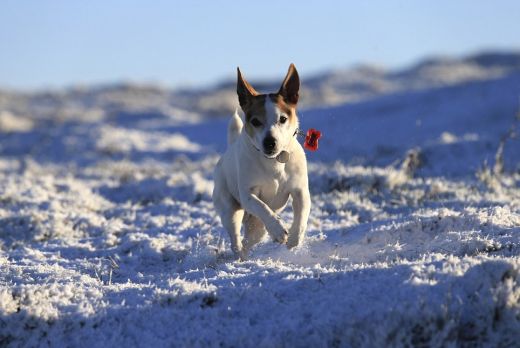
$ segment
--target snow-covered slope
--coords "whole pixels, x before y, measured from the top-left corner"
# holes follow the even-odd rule
[[[71,119],[98,120],[111,117],[115,114],[143,114],[162,115],[175,119],[185,119],[189,116],[202,115],[210,117],[226,116],[233,112],[238,105],[236,95],[236,80],[232,79],[213,86],[196,88],[172,89],[162,86],[127,83],[91,87],[85,86],[78,86],[61,90],[47,90],[31,92],[20,92],[0,89],[0,110],[6,110],[21,116],[29,115],[40,119]],[[331,70],[305,77],[300,93],[301,97],[301,107],[306,108],[335,106],[350,102],[356,102],[388,94],[394,94],[400,92],[450,86],[466,82],[484,80],[506,76],[514,72],[520,72],[520,51],[496,52],[491,51],[461,58],[443,57],[436,57],[425,60],[414,66],[399,70],[390,70],[374,65],[361,65],[352,68]],[[259,91],[277,91],[281,82],[279,77],[273,80],[251,81]]]
[[[225,119],[205,119],[201,114],[153,102],[157,91],[123,99],[127,109],[95,98],[81,105],[64,95],[65,109],[43,99],[34,109],[5,107],[0,110],[0,346],[15,346],[404,346],[488,345],[514,346],[520,338],[520,142],[507,133],[518,123],[520,76],[507,60],[491,64],[482,57],[479,64],[502,72],[450,83],[426,83],[392,90],[333,107],[310,108],[300,111],[303,128],[316,127],[325,133],[318,152],[308,154],[313,205],[306,242],[293,252],[266,239],[252,253],[250,262],[233,261],[227,237],[210,202],[213,168],[225,144]],[[408,70],[409,77],[395,72],[395,79],[424,80],[425,63]],[[431,73],[428,78],[445,80],[451,77],[447,62],[442,74]],[[3,105],[15,105],[17,96],[4,97]],[[502,139],[503,153],[498,158],[504,169],[494,163]],[[292,214],[289,208],[281,216],[289,224]]]

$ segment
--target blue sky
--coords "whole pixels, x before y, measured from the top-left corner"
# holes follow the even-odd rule
[[[0,86],[24,89],[128,81],[159,82],[169,86],[200,85],[235,76],[235,68],[239,64],[249,79],[283,76],[289,63],[294,62],[303,76],[333,67],[347,67],[365,61],[391,67],[400,67],[432,54],[462,55],[484,49],[520,49],[520,1],[285,1],[98,1],[41,1],[5,0],[0,6]]]

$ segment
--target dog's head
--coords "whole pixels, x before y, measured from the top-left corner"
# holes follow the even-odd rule
[[[298,120],[296,112],[296,106],[298,101],[300,84],[298,74],[295,67],[292,63],[278,93],[262,94],[258,93],[243,77],[238,67],[237,91],[240,105],[245,115],[245,131],[255,147],[264,153],[267,158],[275,158],[279,153],[285,149],[293,137],[298,127]]]

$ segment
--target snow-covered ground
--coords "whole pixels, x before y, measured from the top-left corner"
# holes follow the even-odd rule
[[[8,109],[0,110],[0,346],[394,346],[446,346],[451,345],[518,346],[520,334],[520,139],[507,136],[519,112],[520,72],[514,71],[503,74],[490,74],[469,80],[465,77],[446,86],[435,84],[385,94],[339,106],[301,110],[302,128],[316,127],[325,133],[318,152],[308,154],[313,205],[306,242],[293,252],[267,239],[254,250],[249,261],[239,262],[232,259],[227,235],[211,205],[212,171],[225,144],[226,120],[206,118],[174,107],[166,112],[140,108],[132,113],[111,112],[109,105],[86,100],[89,110],[71,103],[53,118],[51,106],[44,116]],[[503,142],[503,171],[494,163],[501,138]],[[288,225],[293,215],[288,208],[281,216]]]

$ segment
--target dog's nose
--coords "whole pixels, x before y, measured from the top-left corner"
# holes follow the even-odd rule
[[[274,151],[276,144],[276,139],[273,137],[269,135],[264,138],[263,145],[266,153],[271,153]]]

